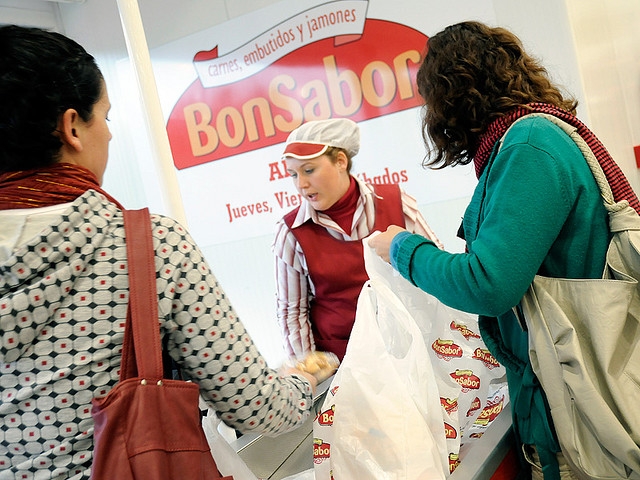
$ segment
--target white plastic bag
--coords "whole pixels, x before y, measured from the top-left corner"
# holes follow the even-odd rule
[[[462,444],[482,435],[508,401],[505,371],[488,352],[478,332],[476,316],[447,307],[432,296],[414,286],[374,253],[365,242],[364,247],[365,263],[369,279],[360,295],[354,326],[344,359],[333,380],[314,424],[314,463],[316,480],[347,480],[355,478],[408,479],[438,479],[446,477],[457,467]]]
[[[439,396],[436,381],[422,333],[407,310],[384,282],[370,275],[371,280],[365,284],[359,298],[355,322],[345,357],[332,383],[317,421],[319,428],[314,429],[314,457],[317,479],[332,478],[339,480],[366,478],[385,479],[444,479],[448,472],[447,449]],[[333,423],[329,428],[321,428],[328,423]],[[322,461],[328,456],[329,466]],[[332,438],[320,438],[326,433]]]
[[[373,279],[362,291],[358,304],[359,317],[352,333],[355,339],[363,340],[350,343],[348,352],[343,361],[340,387],[335,398],[334,435],[331,451],[331,462],[334,476],[337,480],[363,478],[388,479],[444,479],[447,472],[447,449],[438,393],[434,372],[428,359],[429,355],[421,333],[409,314],[384,285],[376,285]],[[380,297],[385,297],[385,302],[379,302]],[[394,308],[387,308],[395,302]]]
[[[315,476],[314,471],[313,469],[308,469],[303,471],[284,478],[281,479],[283,480],[315,480]]]
[[[436,380],[437,389],[439,393],[447,440],[449,471],[453,471],[458,464],[461,445],[468,445],[481,436],[509,401],[506,371],[489,352],[479,332],[477,315],[460,311],[445,305],[433,296],[416,287],[403,277],[388,263],[384,261],[365,243],[363,248],[366,269],[369,277],[374,283],[374,289],[379,290],[382,284],[401,303],[419,328],[427,345]],[[378,303],[387,303],[387,295],[379,298]]]

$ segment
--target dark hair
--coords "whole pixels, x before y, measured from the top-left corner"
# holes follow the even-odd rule
[[[56,161],[62,144],[58,137],[54,135],[60,116],[69,108],[75,109],[83,120],[87,121],[91,119],[94,106],[102,96],[103,77],[93,57],[74,41],[60,34],[39,29],[9,25],[0,27],[0,173],[48,166]]]
[[[545,68],[525,52],[518,37],[504,28],[492,28],[478,22],[470,21],[452,25],[428,39],[425,56],[417,74],[418,90],[425,102],[422,113],[422,135],[427,151],[424,165],[433,168],[443,168],[450,165],[467,164],[471,162],[478,148],[479,138],[491,122],[517,107],[526,107],[528,103],[539,102],[551,104],[574,113],[578,102],[574,98],[565,99],[559,89],[551,83]]]

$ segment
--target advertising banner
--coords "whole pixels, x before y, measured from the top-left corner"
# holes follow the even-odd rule
[[[270,7],[152,51],[159,89],[167,116],[167,130],[191,231],[200,242],[208,245],[271,234],[278,219],[299,204],[301,199],[286,171],[281,155],[288,134],[305,121],[341,117],[351,118],[361,126],[361,151],[354,159],[353,173],[371,183],[398,183],[422,205],[467,196],[476,183],[472,171],[464,167],[435,172],[422,168],[424,151],[420,125],[420,99],[414,81],[427,42],[428,32],[402,20],[429,13],[417,2],[399,2],[392,18],[371,15],[383,2],[363,0],[337,0],[326,2],[282,2],[300,9]]]

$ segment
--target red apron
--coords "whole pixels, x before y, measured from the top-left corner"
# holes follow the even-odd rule
[[[311,300],[310,315],[312,330],[317,350],[333,352],[342,360],[355,319],[357,300],[364,283],[368,280],[364,264],[362,240],[347,241],[335,238],[322,226],[308,220],[303,224],[291,230],[301,246],[306,258],[310,277],[315,287],[315,297]],[[382,198],[374,197],[375,219],[373,230],[385,231],[389,225],[405,226],[399,185],[374,185],[374,192]],[[290,228],[297,214],[298,208],[284,216],[284,221]]]

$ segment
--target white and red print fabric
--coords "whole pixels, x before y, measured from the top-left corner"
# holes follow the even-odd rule
[[[127,260],[122,212],[95,191],[88,191],[65,210],[54,224],[24,244],[13,247],[13,253],[0,263],[0,479],[80,479],[89,477],[92,457],[92,437],[91,398],[104,396],[117,383],[128,298]],[[187,379],[198,383],[202,396],[227,424],[240,430],[272,434],[291,430],[307,417],[312,396],[309,384],[296,377],[280,378],[266,363],[253,343],[196,245],[183,227],[170,218],[153,214],[152,223],[159,301],[159,324],[164,343]]]

